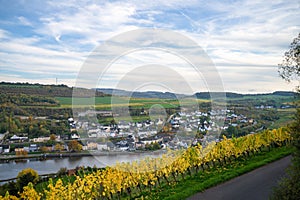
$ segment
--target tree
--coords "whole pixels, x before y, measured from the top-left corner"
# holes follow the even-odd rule
[[[293,155],[292,164],[289,168],[287,172],[289,177],[283,179],[279,184],[274,190],[271,199],[299,199],[300,193],[300,108],[298,108],[295,116],[295,120],[289,126],[289,130],[293,138],[293,145],[295,148]],[[290,50],[285,53],[283,62],[279,66],[279,72],[282,78],[286,80],[286,81],[290,81],[295,79],[299,80],[300,74],[300,32],[298,37],[294,39],[290,46]],[[299,98],[300,92],[300,88],[298,85],[297,90],[297,94]],[[297,103],[299,106],[299,99]]]
[[[57,140],[56,139],[56,135],[55,134],[51,134],[50,136],[50,140],[53,141]]]
[[[36,184],[38,182],[39,178],[38,173],[34,170],[30,168],[25,168],[27,169],[24,169],[20,172],[19,173],[17,177],[17,184],[19,188],[19,191],[23,191],[23,187],[27,186],[30,182],[34,184]]]
[[[12,181],[11,181],[7,183],[4,183],[4,184],[0,186],[0,196],[2,196],[2,197],[6,195],[7,192],[11,195],[17,196],[18,194],[18,188],[16,182]]]
[[[296,148],[295,152],[293,153],[292,164],[288,169],[287,173],[288,175],[287,177],[282,179],[277,187],[275,188],[274,189],[271,199],[278,200],[285,199],[289,199],[291,200],[295,199],[299,199],[300,195],[300,110],[298,107],[295,119],[295,120],[289,127],[291,134],[292,132],[293,140],[293,144]]]
[[[55,150],[56,151],[61,152],[64,148],[61,144],[57,143],[59,144],[56,144],[54,148]]]
[[[57,176],[60,177],[65,176],[63,175],[67,175],[68,171],[66,167],[63,167],[62,169],[61,167],[57,173]]]
[[[227,134],[228,137],[237,136],[238,134],[238,129],[237,128],[233,126],[229,126],[227,130],[228,136]]]
[[[40,135],[45,136],[49,135],[50,131],[43,127],[41,129],[40,127],[39,133]]]
[[[48,151],[48,148],[46,146],[42,146],[41,148],[40,146],[40,151],[44,153]]]
[[[290,45],[290,49],[284,54],[284,58],[281,64],[277,65],[279,66],[279,70],[278,70],[281,77],[288,82],[294,79],[298,79],[299,81],[300,73],[300,34],[299,32],[298,37],[296,37]]]
[[[28,154],[28,152],[24,150],[19,150],[21,151],[17,151],[15,152],[17,156],[27,156]]]
[[[278,71],[281,77],[288,82],[294,79],[299,79],[300,75],[300,32],[298,35],[293,41],[290,46],[290,49],[284,54],[284,58],[281,64],[278,65],[279,67]]]
[[[77,152],[82,150],[82,146],[77,140],[73,140],[71,141],[70,141],[68,145],[69,151],[73,151]]]
[[[23,199],[34,200],[32,199],[36,200],[40,200],[41,198],[41,197],[34,188],[33,184],[31,182],[28,184],[29,185],[24,187],[24,191],[20,194],[20,198]]]

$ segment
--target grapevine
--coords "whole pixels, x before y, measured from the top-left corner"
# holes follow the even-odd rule
[[[186,175],[192,175],[192,171],[198,172],[200,167],[204,170],[204,166],[208,167],[217,163],[222,164],[230,161],[232,157],[235,159],[258,152],[264,147],[281,146],[291,141],[291,136],[286,129],[280,128],[275,130],[266,130],[260,133],[253,134],[238,138],[228,138],[224,137],[222,141],[218,142],[211,142],[204,148],[200,145],[189,148],[185,150],[175,151],[170,151],[161,157],[155,158],[147,158],[143,160],[130,163],[118,163],[112,167],[106,167],[105,170],[98,170],[83,176],[76,176],[75,181],[66,183],[59,179],[55,182],[50,178],[47,186],[42,193],[38,193],[34,188],[32,183],[28,184],[18,196],[22,199],[47,199],[51,200],[58,199],[118,199],[123,195],[141,195],[144,190],[151,190],[152,187],[159,187],[163,182],[167,184],[176,184],[180,179],[184,179]],[[19,199],[7,193],[4,197],[0,197],[0,199]]]

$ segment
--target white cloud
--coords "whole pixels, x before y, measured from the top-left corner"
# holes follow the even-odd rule
[[[26,18],[22,16],[19,16],[18,19],[21,24],[21,25],[26,26],[32,26],[32,23]]]
[[[9,37],[6,35],[8,35],[7,31],[6,31],[2,29],[0,29],[0,39],[3,39]]]
[[[38,21],[29,21],[30,17],[22,14],[15,17],[18,23],[2,20],[0,22],[0,70],[9,67],[12,72],[20,72],[38,74],[48,73],[52,76],[56,74],[74,74],[78,72],[85,59],[93,49],[106,40],[120,33],[143,27],[172,29],[188,36],[204,48],[217,67],[222,77],[227,90],[248,91],[249,87],[254,87],[258,91],[276,90],[282,88],[293,88],[286,85],[277,75],[277,66],[293,37],[299,33],[299,6],[295,2],[279,0],[270,2],[245,0],[241,1],[184,1],[180,0],[172,1],[152,1],[148,2],[136,1],[116,1],[110,2],[66,0],[66,1],[48,1],[44,13],[39,15]],[[5,26],[11,26],[15,24],[32,27],[33,36],[22,36],[11,29],[5,30]],[[153,59],[168,60],[171,65],[178,64],[178,60],[155,54],[151,57],[133,56],[136,63]],[[124,73],[124,69],[119,69],[114,72],[114,76],[107,78],[118,79]],[[192,77],[191,70],[183,69],[184,76]],[[264,83],[264,87],[256,86],[262,83]]]
[[[97,45],[101,41],[105,40],[122,31],[132,30],[137,28],[136,26],[131,24],[139,23],[139,21],[132,17],[135,13],[135,6],[124,3],[106,3],[102,5],[92,4],[81,5],[82,7],[76,6],[68,12],[55,13],[49,17],[42,17],[41,19],[43,26],[37,29],[38,33],[46,34],[51,36],[57,40],[63,43],[74,42],[74,46],[79,44],[80,45],[84,44]],[[144,19],[141,23],[145,23]],[[74,40],[71,38],[75,36]]]

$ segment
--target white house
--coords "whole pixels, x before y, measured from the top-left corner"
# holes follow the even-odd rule
[[[97,143],[97,149],[101,151],[104,150],[109,150],[109,149],[106,143]]]
[[[80,137],[80,136],[74,133],[74,134],[71,135],[71,139],[79,139]]]
[[[51,137],[39,137],[37,138],[33,138],[33,142],[45,142],[51,139],[49,138]]]

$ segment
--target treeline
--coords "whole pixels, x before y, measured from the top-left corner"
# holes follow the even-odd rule
[[[8,131],[10,136],[15,135],[13,134],[21,135],[25,134],[29,136],[29,138],[33,138],[43,136],[50,136],[50,134],[62,135],[69,134],[70,134],[69,127],[67,120],[61,120],[45,119],[41,120],[37,119],[30,115],[30,116],[26,118],[22,118],[17,116],[15,116],[11,113],[1,112],[0,115],[0,133],[4,133]],[[68,113],[65,113],[64,116],[60,116],[63,118],[67,118],[69,117]]]
[[[222,97],[226,96],[226,98],[242,98],[252,96],[252,97],[267,96],[275,95],[280,96],[287,96],[291,97],[295,96],[296,93],[295,92],[287,91],[277,91],[272,93],[258,94],[242,94],[230,92],[203,92],[195,93],[195,96],[199,99],[209,99],[212,97],[217,97],[215,98]]]
[[[7,94],[1,93],[0,96],[0,104],[9,103],[15,104],[21,106],[58,106],[59,104],[59,102],[53,98],[51,97],[41,96],[22,94]]]
[[[73,87],[69,87],[65,85],[44,85],[40,84],[18,83],[13,83],[1,82],[0,85],[0,94],[20,94],[35,95],[39,96],[56,97],[72,97],[73,93]],[[93,89],[76,88],[76,92],[77,96],[83,97],[86,96],[91,96],[91,94],[95,94],[95,96],[109,96],[99,91],[91,90]]]
[[[47,118],[60,119],[62,119],[64,114],[65,115],[71,116],[72,114],[72,109],[70,108],[52,108],[40,106],[30,106],[22,107],[10,102],[6,102],[8,103],[1,103],[0,106],[0,111],[1,113],[5,112],[6,113],[10,113],[14,115],[27,116],[31,115],[34,116],[47,116]]]
[[[267,96],[270,95],[285,96],[291,96],[291,97],[296,95],[296,93],[291,91],[276,91],[272,93],[262,94],[252,94],[252,96],[263,95]]]
[[[218,97],[216,98],[221,97],[219,98],[226,96],[226,98],[240,98],[244,96],[241,94],[229,92],[225,92],[225,94],[222,92],[198,92],[200,93],[195,93],[195,96],[199,99],[210,99],[212,97]]]

